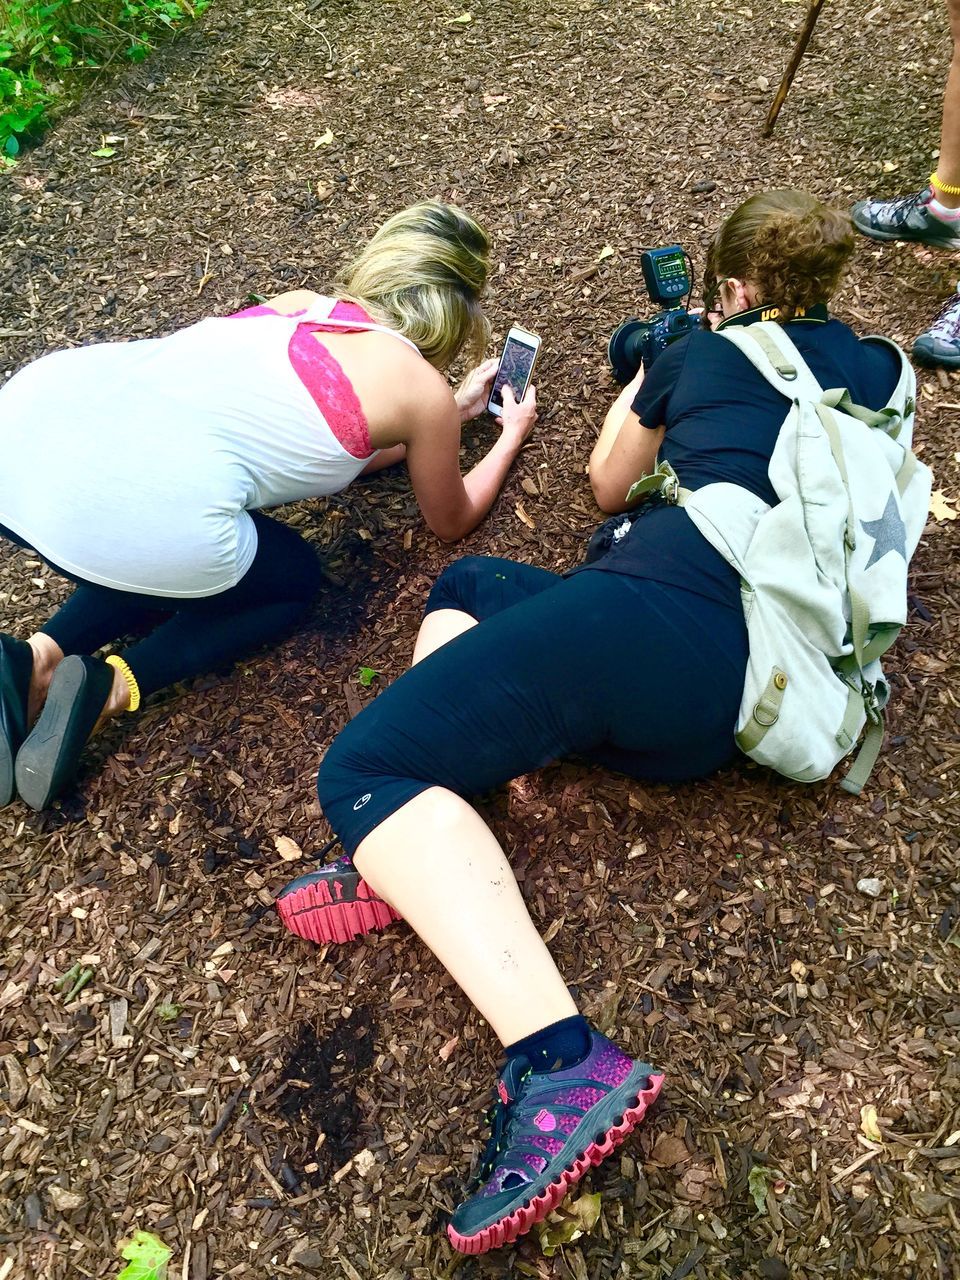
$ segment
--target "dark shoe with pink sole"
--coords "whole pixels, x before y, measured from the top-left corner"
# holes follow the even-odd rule
[[[365,933],[382,929],[401,918],[363,879],[347,855],[334,862],[299,877],[286,885],[276,899],[277,910],[285,926],[298,936],[316,943],[347,942]]]
[[[591,1031],[590,1050],[582,1062],[554,1072],[535,1072],[525,1057],[510,1058],[498,1081],[491,1137],[481,1162],[479,1189],[456,1209],[447,1230],[450,1242],[461,1253],[479,1254],[512,1242],[555,1209],[584,1174],[614,1151],[643,1118],[660,1091],[665,1076],[646,1063],[634,1060],[597,1031]]]

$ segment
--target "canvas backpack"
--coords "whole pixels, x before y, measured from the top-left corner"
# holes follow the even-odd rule
[[[782,325],[767,321],[720,331],[790,403],[769,464],[769,479],[780,501],[772,507],[741,486],[721,481],[687,492],[666,462],[631,489],[631,495],[652,489],[681,504],[706,539],[739,572],[750,654],[735,739],[748,756],[794,780],[810,782],[824,778],[863,740],[861,751],[841,785],[858,795],[875,762],[883,738],[883,710],[890,694],[879,661],[907,620],[907,568],[928,517],[931,474],[911,451],[916,385],[913,369],[897,345],[878,338],[897,353],[901,375],[886,407],[876,412],[853,403],[846,389],[822,389]]]

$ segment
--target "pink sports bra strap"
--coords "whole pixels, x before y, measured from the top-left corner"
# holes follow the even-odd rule
[[[413,342],[390,327],[369,321],[363,321],[356,319],[334,319],[331,315],[339,300],[334,298],[321,297],[303,315],[296,317],[300,323],[314,323],[323,328],[340,328],[352,331],[370,331],[388,334],[406,344],[419,354],[419,350]]]

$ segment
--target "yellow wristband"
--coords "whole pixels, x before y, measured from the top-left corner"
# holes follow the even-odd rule
[[[126,710],[130,712],[136,711],[140,705],[141,697],[139,687],[133,672],[125,661],[117,655],[111,655],[106,658],[106,663],[119,671],[129,689],[130,700]]]
[[[960,185],[956,185],[946,184],[940,179],[935,171],[930,178],[930,184],[938,190],[946,194],[954,196],[960,196]]]

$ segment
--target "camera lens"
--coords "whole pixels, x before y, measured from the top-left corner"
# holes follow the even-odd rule
[[[649,323],[635,319],[630,319],[621,324],[612,334],[608,344],[608,358],[615,380],[623,386],[630,381],[638,371],[643,360],[644,345],[650,327]]]

